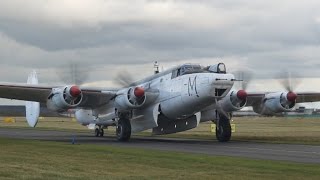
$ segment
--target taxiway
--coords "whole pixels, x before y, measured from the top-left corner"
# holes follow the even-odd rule
[[[210,155],[229,156],[251,158],[257,159],[274,160],[288,161],[306,163],[315,163],[320,164],[320,146],[306,145],[280,144],[257,143],[251,142],[247,142],[231,141],[227,143],[220,143],[214,140],[183,139],[177,138],[164,138],[159,136],[151,137],[147,137],[133,136],[129,142],[117,142],[114,136],[97,137],[93,137],[92,132],[82,132],[60,131],[38,129],[12,128],[0,128],[0,137],[4,137],[22,139],[28,139],[52,141],[65,142],[69,142],[71,143],[74,138],[76,144],[93,144],[108,145],[124,147],[132,147],[170,151],[205,154]]]

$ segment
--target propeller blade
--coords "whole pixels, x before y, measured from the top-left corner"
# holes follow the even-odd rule
[[[125,71],[121,71],[123,72],[119,72],[115,78],[114,81],[115,83],[121,86],[126,87],[130,86],[130,83],[131,85],[134,81],[132,77],[134,77],[131,74]]]
[[[247,88],[251,81],[253,76],[253,73],[249,70],[239,70],[232,73],[234,74],[236,79],[241,80],[240,83],[240,88],[243,90],[247,90]]]
[[[82,66],[78,63],[74,61],[70,61],[69,63],[65,65],[57,71],[57,75],[61,81],[65,83],[66,84],[71,84],[79,86],[85,83],[89,76],[90,68],[87,66]]]
[[[291,92],[293,92],[300,83],[300,79],[299,78],[300,76],[296,73],[292,74],[292,73],[288,71],[284,71],[280,73],[279,73],[277,77],[276,78],[286,91]]]

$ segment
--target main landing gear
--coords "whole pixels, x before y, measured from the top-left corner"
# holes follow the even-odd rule
[[[116,132],[117,140],[120,141],[128,141],[130,139],[131,133],[131,124],[129,119],[125,118],[120,118],[118,121],[116,128]]]
[[[110,124],[110,126],[115,126],[116,128],[116,136],[118,141],[127,141],[130,139],[131,135],[131,124],[129,118],[128,118],[123,117],[121,118],[113,123],[114,124]],[[96,125],[95,132],[94,130],[94,135],[97,137],[103,137],[104,135],[104,128],[109,127],[105,125]]]
[[[219,113],[218,118],[216,122],[216,137],[219,142],[226,142],[230,140],[232,131],[231,132],[230,118],[225,116],[225,115]]]
[[[104,130],[102,126],[98,126],[95,130],[95,136],[98,137],[103,137],[104,135]]]

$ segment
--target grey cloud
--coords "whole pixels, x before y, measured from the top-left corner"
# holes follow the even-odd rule
[[[55,81],[55,69],[59,68],[69,61],[75,61],[83,66],[91,66],[95,69],[90,80],[111,80],[120,69],[125,67],[139,76],[145,75],[138,69],[157,60],[164,64],[170,64],[173,60],[177,63],[191,59],[195,63],[209,63],[211,58],[213,63],[218,59],[229,59],[230,64],[240,64],[254,71],[259,78],[269,78],[271,74],[286,69],[300,72],[306,76],[316,76],[318,71],[320,54],[319,44],[320,26],[318,20],[320,7],[315,0],[308,3],[292,1],[260,1],[256,2],[248,1],[140,1],[135,6],[143,6],[140,14],[129,6],[130,2],[124,1],[121,12],[112,18],[108,18],[108,13],[100,16],[81,19],[82,14],[70,16],[66,15],[65,19],[60,15],[56,20],[51,17],[57,12],[52,10],[51,14],[41,11],[44,17],[29,16],[25,17],[12,14],[0,15],[0,30],[2,39],[0,35],[0,61],[3,68],[14,70],[17,66],[22,70],[14,74],[0,72],[1,77],[13,76],[12,80],[21,81],[32,68],[41,69],[44,80]],[[92,1],[92,3],[107,7],[103,1]],[[99,6],[93,6],[84,12],[90,12]],[[69,10],[67,6],[63,8],[63,14]],[[37,7],[36,3],[28,6]],[[106,2],[112,4],[114,0]],[[168,9],[163,8],[164,3]],[[123,13],[127,10],[127,14]]]

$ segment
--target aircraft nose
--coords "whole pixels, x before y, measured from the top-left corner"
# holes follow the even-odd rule
[[[231,89],[234,83],[234,76],[230,74],[212,74],[211,83],[211,96],[218,97],[222,96],[226,92]]]
[[[231,86],[234,84],[234,75],[230,74],[214,74],[212,77],[212,84],[215,85],[219,85],[224,86],[222,85]]]

